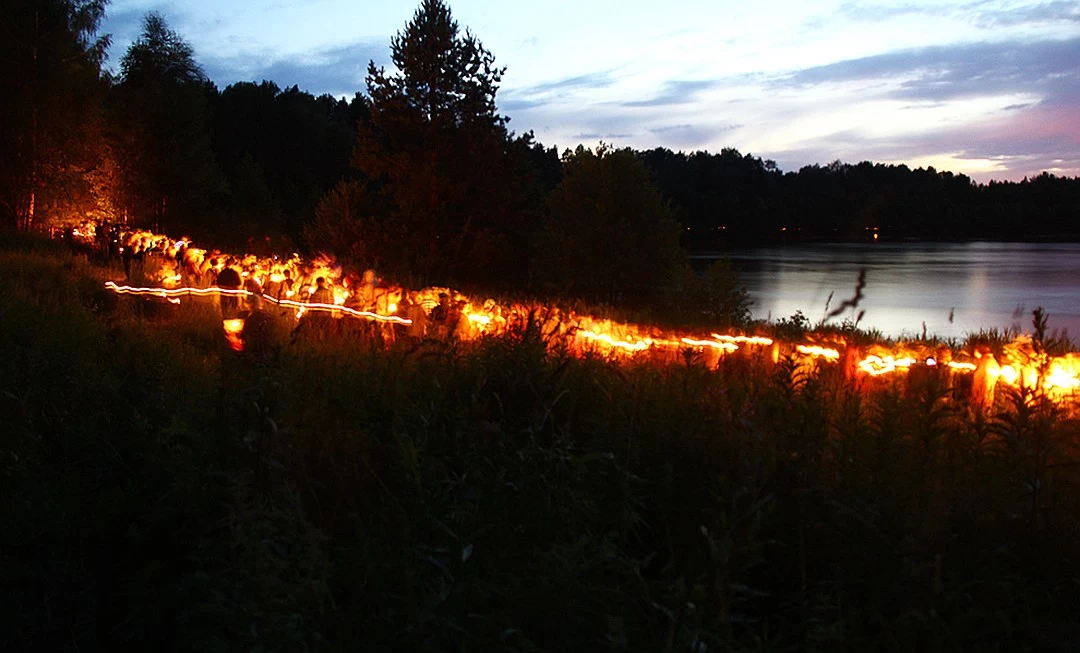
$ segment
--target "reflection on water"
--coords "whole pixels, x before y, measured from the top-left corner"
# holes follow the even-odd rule
[[[859,270],[866,269],[865,295],[857,310],[866,310],[860,326],[879,329],[889,336],[920,334],[923,329],[940,336],[961,337],[984,328],[1018,326],[1030,332],[1031,310],[1040,305],[1049,312],[1051,329],[1067,329],[1073,337],[1080,336],[1080,244],[979,243],[837,244],[739,250],[727,254],[752,298],[754,317],[780,319],[800,310],[814,323],[824,316],[827,299],[833,293],[831,308],[853,296]],[[855,317],[849,310],[834,321]]]

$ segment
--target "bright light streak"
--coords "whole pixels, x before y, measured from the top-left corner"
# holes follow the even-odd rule
[[[797,345],[796,350],[801,353],[815,357],[822,357],[830,361],[834,361],[839,360],[840,356],[839,352],[835,349],[822,347],[814,345]]]
[[[685,337],[680,340],[684,344],[695,346],[709,347],[726,352],[730,352],[738,350],[740,347],[732,342],[719,342],[712,340],[697,340]]]
[[[397,316],[358,310],[334,304],[300,302],[286,299],[279,300],[264,294],[258,294],[242,289],[227,289],[215,287],[205,288],[181,288],[171,289],[127,286],[121,286],[113,282],[106,282],[105,287],[119,294],[148,295],[167,298],[185,295],[207,296],[218,295],[241,296],[257,296],[268,302],[282,306],[299,308],[298,316],[306,311],[321,311],[335,313],[342,313],[359,318],[405,325],[412,324],[411,320]]]

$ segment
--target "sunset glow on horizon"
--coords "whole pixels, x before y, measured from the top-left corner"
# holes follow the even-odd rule
[[[967,174],[976,180],[1019,179],[1047,171],[1070,178],[1080,173],[1080,5],[1070,2],[788,3],[755,4],[693,0],[660,3],[546,2],[519,6],[482,0],[448,2],[461,28],[470,30],[507,70],[496,101],[516,132],[534,131],[538,142],[561,149],[603,141],[618,146],[718,151],[726,147],[774,161],[786,172],[831,161],[897,163]],[[363,90],[368,60],[389,67],[389,40],[412,17],[419,0],[360,3],[337,0],[304,3],[113,0],[101,31],[114,35],[109,64],[113,67],[140,29],[140,21],[147,11],[158,11],[190,45],[209,78],[221,88],[236,82],[271,80],[279,86],[346,97]]]

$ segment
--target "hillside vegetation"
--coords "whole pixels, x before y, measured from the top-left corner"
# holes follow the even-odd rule
[[[536,327],[465,345],[380,346],[361,337],[290,340],[283,324],[265,355],[237,354],[228,348],[212,304],[173,305],[110,294],[101,287],[104,272],[48,242],[6,234],[0,251],[0,403],[6,423],[0,441],[0,584],[0,646],[5,650],[586,650],[757,651],[1066,650],[1080,642],[1075,600],[1080,572],[1076,543],[1080,530],[1077,421],[1067,408],[1039,395],[1002,390],[988,414],[976,412],[946,375],[902,376],[854,391],[831,364],[804,373],[788,362],[732,355],[710,370],[692,353],[670,365],[573,356],[545,343]]]

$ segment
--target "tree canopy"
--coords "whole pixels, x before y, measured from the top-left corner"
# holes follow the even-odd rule
[[[410,22],[390,42],[396,72],[390,73],[370,62],[367,77],[369,119],[360,123],[353,162],[360,175],[369,182],[366,189],[381,196],[368,204],[387,207],[387,215],[369,217],[389,224],[375,230],[395,239],[382,245],[401,254],[395,271],[402,275],[445,282],[522,276],[513,250],[525,222],[529,204],[528,155],[532,135],[514,139],[506,129],[507,118],[497,113],[495,97],[503,70],[495,67],[493,57],[468,30],[462,33],[448,6],[440,0],[424,0]]]
[[[224,232],[235,232],[240,238],[286,235],[295,238],[311,220],[320,199],[344,177],[350,175],[349,164],[356,137],[356,124],[366,116],[366,104],[358,95],[349,101],[327,95],[313,96],[295,86],[283,89],[265,79],[262,83],[239,82],[211,95],[213,149],[228,186],[222,209],[230,218]]]
[[[157,87],[169,85],[183,85],[203,82],[207,79],[200,65],[196,62],[193,48],[176,32],[169,28],[163,16],[156,12],[150,12],[144,17],[142,34],[130,46],[120,61],[120,74],[121,84],[131,87]]]
[[[495,96],[506,68],[494,67],[494,56],[467,30],[462,33],[447,4],[440,0],[422,0],[411,21],[391,41],[391,58],[399,74],[389,75],[371,61],[368,71],[368,91],[374,105],[419,113],[428,122],[437,127],[480,127],[484,129],[504,126],[508,120],[496,112]]]
[[[211,201],[222,192],[221,174],[212,151],[208,99],[211,88],[195,59],[193,49],[175,32],[169,28],[161,15],[151,12],[144,18],[142,34],[127,50],[120,62],[120,76],[109,103],[113,140],[121,175],[118,194],[129,220],[140,224],[176,228],[182,224],[206,222]]]
[[[549,201],[550,214],[543,242],[544,256],[539,263],[540,276],[550,283],[569,292],[610,300],[628,292],[637,296],[646,295],[667,286],[681,257],[679,245],[680,227],[652,179],[650,172],[631,149],[614,149],[602,144],[594,150],[580,147],[563,155],[564,176],[552,192]]]
[[[104,13],[106,0],[10,0],[0,8],[0,142],[0,215],[5,223],[31,228],[44,216],[46,221],[64,220],[71,215],[93,214],[98,208],[89,176],[99,163],[101,126],[100,104],[107,87],[101,75],[101,66],[110,39],[96,34]]]

